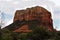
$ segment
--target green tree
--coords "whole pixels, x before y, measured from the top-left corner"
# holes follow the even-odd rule
[[[55,34],[55,40],[60,40],[60,31],[56,31]]]
[[[2,36],[1,40],[13,40],[12,32],[8,30],[4,29],[2,30],[2,34],[1,38]]]
[[[49,39],[52,35],[53,34],[44,27],[42,26],[38,27],[37,27],[33,29],[33,32],[29,33],[28,32],[28,36],[30,39],[37,40],[45,40]]]

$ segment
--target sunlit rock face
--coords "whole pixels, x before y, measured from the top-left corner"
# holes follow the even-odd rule
[[[22,10],[17,10],[15,14],[13,22],[14,21],[15,22],[17,20],[22,21],[23,20],[27,21],[38,20],[39,21],[39,25],[41,25],[45,26],[48,30],[52,31],[53,29],[53,24],[51,16],[51,13],[49,11],[42,7],[38,6],[30,8],[29,8]],[[29,30],[29,27],[28,22],[27,24],[22,26],[14,31],[17,32],[22,32],[20,31],[24,32],[31,32],[31,30]],[[26,30],[27,30],[28,31],[26,31]]]

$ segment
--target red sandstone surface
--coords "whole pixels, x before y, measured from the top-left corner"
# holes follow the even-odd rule
[[[13,21],[15,22],[17,20],[21,21],[24,20],[28,21],[37,20],[40,22],[40,26],[41,24],[44,25],[48,30],[52,31],[53,29],[53,24],[51,16],[51,13],[49,11],[42,7],[38,6],[30,8],[29,8],[22,10],[17,10],[15,13],[14,20]],[[24,25],[19,28],[13,31],[16,32],[31,32],[33,30],[29,30],[29,27],[27,23],[26,25]]]

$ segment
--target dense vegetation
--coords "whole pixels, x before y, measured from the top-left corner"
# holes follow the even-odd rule
[[[1,40],[60,40],[60,32],[52,31],[54,32],[50,31],[49,31],[45,28],[41,26],[39,27],[40,26],[36,27],[33,29],[33,32],[27,33],[18,33],[12,32],[6,29],[3,29],[2,31]]]
[[[10,30],[6,29],[2,29],[0,35],[1,33],[0,38],[0,40],[60,40],[60,31],[50,31],[42,25],[38,25],[38,21],[35,20],[35,21],[29,23],[30,25],[29,26],[31,27],[29,27],[32,31],[33,32],[25,33],[19,33],[13,32]],[[17,23],[13,23],[12,27],[10,24],[11,28],[10,26],[9,29],[14,28],[14,24],[15,24]]]

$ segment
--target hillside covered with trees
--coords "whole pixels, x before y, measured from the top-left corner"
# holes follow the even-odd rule
[[[2,35],[0,37],[1,40],[60,40],[60,31],[49,31],[45,28],[43,26],[39,27],[40,26],[33,28],[33,32],[25,33],[19,33],[10,31],[6,29],[3,29],[2,31]]]

